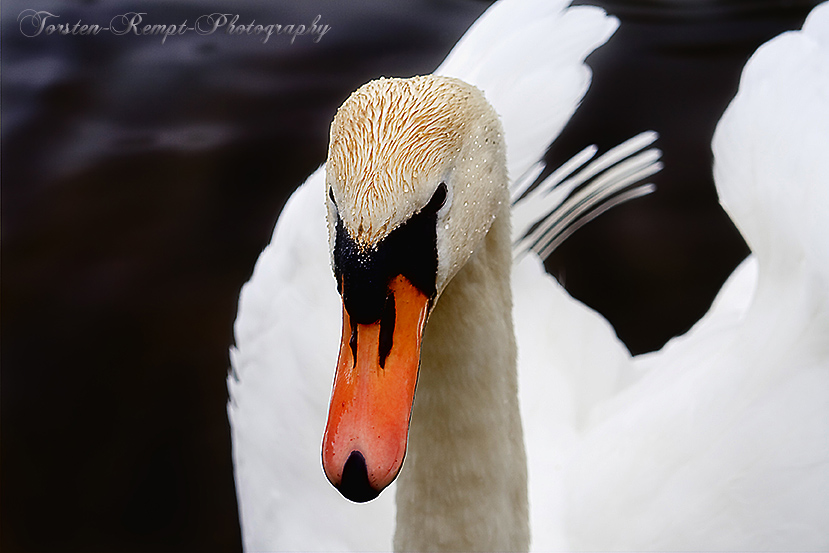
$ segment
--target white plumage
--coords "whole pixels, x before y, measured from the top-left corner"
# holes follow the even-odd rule
[[[746,66],[738,94],[721,120],[714,138],[715,178],[722,203],[754,251],[727,281],[709,313],[686,334],[669,342],[661,351],[631,359],[601,318],[591,318],[550,279],[545,291],[534,292],[532,304],[550,320],[532,322],[537,336],[529,342],[521,318],[516,317],[520,355],[539,347],[528,356],[537,359],[550,358],[556,370],[545,389],[556,389],[561,406],[541,395],[537,386],[521,386],[524,425],[542,425],[554,419],[555,440],[528,444],[532,493],[537,492],[533,476],[555,474],[547,499],[560,509],[561,535],[551,536],[535,533],[535,547],[613,550],[824,550],[829,548],[829,353],[829,250],[827,246],[829,205],[829,6],[823,5],[814,11],[800,32],[789,32],[761,47]],[[515,280],[535,278],[538,269],[518,266]],[[534,519],[533,529],[543,528],[541,520]],[[551,305],[538,307],[539,297]]]
[[[829,542],[829,405],[829,233],[825,229],[829,214],[829,13],[825,5],[813,13],[802,32],[789,33],[764,46],[749,62],[738,94],[718,128],[714,143],[717,185],[722,201],[755,253],[729,279],[709,313],[691,331],[656,353],[632,359],[604,319],[570,297],[543,269],[535,256],[527,256],[515,266],[512,277],[522,415],[527,446],[533,549],[827,549]],[[229,387],[237,489],[245,545],[248,550],[389,550],[394,518],[393,487],[369,504],[350,504],[325,480],[320,465],[320,442],[337,354],[340,308],[327,248],[322,170],[316,172],[291,198],[240,299]],[[595,9],[516,0],[497,3],[461,41],[438,72],[467,80],[482,89],[503,119],[511,178],[523,173],[540,155],[573,113],[590,80],[582,59],[610,36],[617,22]],[[530,31],[509,21],[533,22]],[[536,49],[533,40],[547,41]]]

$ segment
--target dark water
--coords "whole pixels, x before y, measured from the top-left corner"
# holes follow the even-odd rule
[[[372,77],[430,72],[488,3],[470,0],[406,2],[146,2],[28,2],[19,0],[2,3],[2,63],[2,353],[0,547],[3,551],[232,551],[240,548],[227,421],[225,379],[237,299],[289,193],[325,159],[327,124],[347,93]],[[800,27],[810,3],[615,3],[605,5],[624,23],[609,43],[590,58],[595,80],[581,108],[549,155],[554,164],[593,142],[603,150],[645,129],[659,130],[666,168],[654,180],[659,192],[607,214],[572,236],[548,265],[575,295],[606,314],[633,352],[650,351],[689,327],[707,308],[717,289],[748,250],[717,203],[710,172],[710,139],[715,124],[736,89],[740,69],[755,47],[783,30]],[[273,36],[263,45],[260,37],[186,34],[167,38],[136,36],[23,36],[17,17],[28,8],[60,15],[54,22],[108,25],[114,15],[142,11],[148,24],[180,24],[214,12],[239,13],[241,22],[310,24],[316,15],[332,29],[316,43],[308,37]]]

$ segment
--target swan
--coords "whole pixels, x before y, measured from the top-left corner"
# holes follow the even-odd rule
[[[319,170],[292,196],[279,218],[272,240],[258,260],[250,281],[243,287],[235,326],[236,344],[231,350],[228,411],[232,429],[235,477],[245,546],[247,550],[389,550],[395,525],[395,489],[388,490],[372,502],[358,506],[347,501],[326,481],[320,466],[320,444],[326,416],[343,309],[325,245],[336,241],[336,223],[326,238],[325,215],[335,222],[339,216],[353,226],[358,215],[348,208],[348,189],[326,186],[324,169]],[[502,342],[489,344],[493,358],[504,360],[502,389],[513,428],[502,433],[512,452],[495,452],[517,500],[498,506],[513,522],[469,527],[469,535],[486,543],[458,542],[462,548],[526,549],[528,540],[523,454],[516,393],[508,290],[511,253],[508,216],[510,200],[505,183],[516,180],[515,199],[541,170],[535,163],[575,110],[591,78],[583,59],[612,35],[619,22],[592,7],[565,8],[563,3],[532,0],[505,0],[491,7],[460,41],[433,78],[414,80],[427,92],[443,87],[448,98],[474,97],[474,104],[487,119],[479,139],[486,147],[474,154],[491,169],[489,192],[467,190],[452,180],[447,183],[440,228],[475,237],[451,260],[443,254],[433,301],[451,279],[457,288],[462,278],[450,279],[450,268],[481,265],[464,262],[486,234],[497,240],[500,275],[491,285],[501,298],[490,308]],[[596,153],[588,148],[544,183],[551,185],[569,179],[569,190],[648,145],[656,137],[651,133],[586,167],[580,175],[570,176]],[[440,184],[422,177],[395,206],[365,228],[380,237],[401,220],[391,220],[423,209]],[[514,230],[526,230],[562,198],[556,191],[540,197],[543,186],[526,196],[540,201],[516,203]],[[600,186],[630,183],[658,169],[655,151],[619,163],[620,174],[598,177]],[[439,334],[441,311],[449,313],[453,294],[441,296],[442,308],[431,315],[424,339],[423,359],[439,356]],[[460,535],[448,521],[432,515],[437,543],[447,546]],[[486,201],[489,214],[470,210],[466,225],[455,226],[463,217],[445,218],[449,204],[458,208]],[[415,409],[427,409],[429,379],[421,377]],[[559,241],[575,228],[566,218],[558,235]],[[415,466],[417,446],[411,445],[405,466]],[[462,146],[455,137],[452,148],[474,147],[474,141]],[[411,519],[403,506],[397,518]],[[445,254],[455,247],[440,241]],[[319,518],[326,520],[325,531],[320,531]],[[477,89],[486,91],[486,103]],[[426,413],[418,424],[427,425]],[[416,424],[410,438],[420,432]],[[472,159],[465,167],[473,172]],[[500,119],[488,104],[496,106]]]
[[[829,354],[825,338],[829,333],[827,219],[827,56],[829,8],[816,8],[800,32],[786,33],[758,50],[746,67],[738,93],[718,126],[713,145],[717,193],[754,252],[727,281],[708,314],[690,331],[655,353],[632,358],[604,319],[569,296],[555,281],[544,274],[537,256],[526,255],[509,271],[489,275],[485,267],[509,267],[507,196],[503,185],[481,195],[463,196],[451,178],[405,191],[407,210],[380,210],[377,219],[348,211],[362,196],[344,186],[340,173],[316,173],[290,201],[241,298],[230,387],[236,475],[246,549],[389,549],[396,510],[389,489],[364,505],[349,504],[322,478],[319,463],[320,433],[327,415],[314,391],[322,389],[327,404],[331,382],[330,367],[337,365],[336,336],[342,332],[340,368],[352,366],[351,325],[341,325],[342,304],[324,243],[334,247],[347,218],[367,236],[389,236],[395,217],[422,214],[445,222],[462,200],[489,204],[496,216],[485,231],[472,221],[466,229],[486,246],[450,253],[436,269],[434,297],[417,309],[430,315],[422,336],[421,367],[405,463],[379,474],[363,449],[363,485],[380,486],[398,469],[395,547],[402,549],[526,549],[531,526],[533,549],[675,550],[680,549],[826,549],[829,523]],[[325,472],[342,489],[341,472],[359,440],[345,431],[345,452],[330,454]],[[474,340],[474,333],[483,331],[471,313],[486,313],[500,340]],[[490,371],[485,387],[479,372],[465,378],[437,369],[451,356],[461,370]],[[523,167],[513,159],[507,116],[503,116],[507,151],[506,174],[513,180]],[[465,84],[436,78],[421,86],[458,86],[485,115],[488,110]],[[486,448],[487,455],[468,455],[489,438],[507,451]],[[495,137],[486,130],[487,159],[498,157]],[[286,313],[314,313],[324,303],[329,317],[285,317]],[[510,350],[517,351],[519,371],[493,371],[510,365]],[[281,410],[276,393],[291,394],[290,410]],[[475,342],[459,356],[458,333]],[[476,301],[472,283],[487,290],[483,304]],[[290,368],[274,380],[272,360]],[[509,297],[513,303],[515,344],[511,344]],[[322,222],[311,230],[310,220],[323,221],[327,212],[330,224],[327,237]],[[509,520],[480,523],[497,511]],[[436,251],[453,252],[444,235]],[[316,423],[316,435],[299,431]],[[520,468],[526,442],[526,473]]]

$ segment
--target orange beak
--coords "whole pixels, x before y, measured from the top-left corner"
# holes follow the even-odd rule
[[[427,318],[429,299],[400,274],[391,282],[383,317],[372,324],[352,324],[348,311],[343,308],[343,329],[338,362],[322,449],[323,468],[329,480],[344,496],[353,501],[364,502],[375,498],[397,476],[405,456],[410,417],[418,373],[422,333]]]

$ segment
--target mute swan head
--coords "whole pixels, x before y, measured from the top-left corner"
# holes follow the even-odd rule
[[[361,249],[377,249],[384,240],[429,205],[430,199],[446,196],[441,205],[433,205],[442,228],[438,235],[438,269],[435,283],[439,293],[468,258],[487,231],[505,194],[506,179],[505,154],[499,118],[479,89],[455,78],[428,75],[406,79],[380,79],[367,83],[352,94],[339,109],[332,123],[326,176],[330,194],[328,207],[331,248],[335,245],[337,215],[350,236]]]
[[[353,93],[339,109],[332,123],[326,172],[329,236],[333,267],[343,304],[343,335],[323,445],[323,466],[329,480],[348,498],[358,502],[372,499],[396,478],[405,455],[410,416],[419,367],[421,338],[427,317],[446,286],[479,246],[499,213],[506,211],[508,200],[505,148],[498,116],[478,89],[452,77],[424,76],[407,79],[382,79],[370,82]]]

